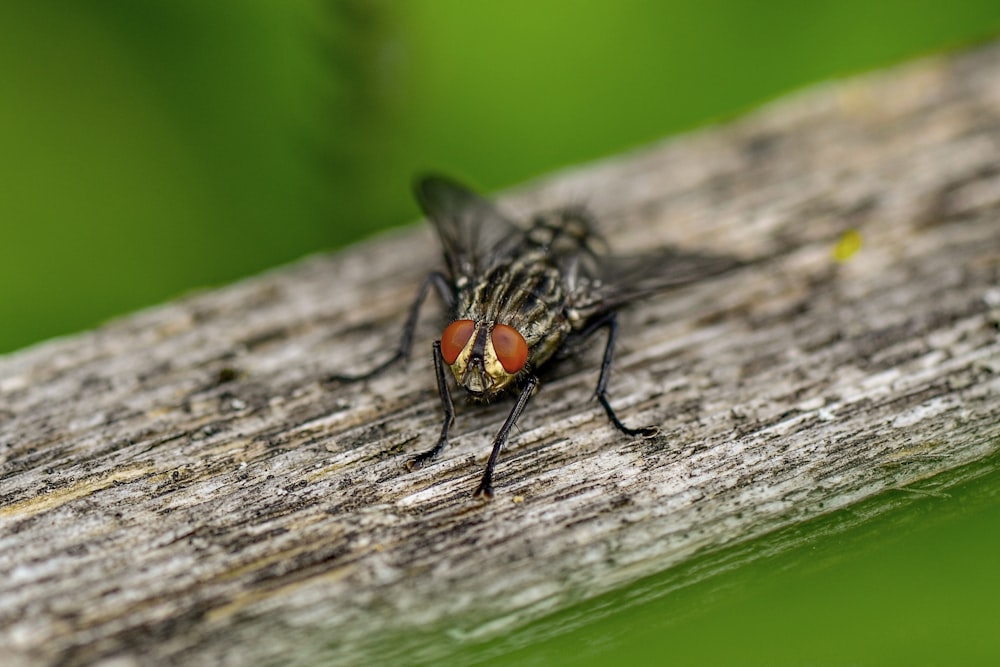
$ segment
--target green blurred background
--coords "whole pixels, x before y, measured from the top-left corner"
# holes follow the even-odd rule
[[[748,109],[789,89],[994,35],[1000,25],[1000,3],[995,0],[754,2],[560,1],[466,2],[451,0],[416,2],[329,0],[209,2],[200,1],[54,0],[0,5],[0,353],[80,329],[197,287],[216,285],[416,218],[408,186],[415,170],[441,168],[490,191],[563,166],[597,158]]]
[[[0,353],[83,328],[196,288],[220,284],[417,218],[408,187],[414,171],[442,169],[490,191],[557,168],[616,153],[711,121],[731,117],[793,88],[1000,35],[1000,4],[997,0],[907,1],[606,1],[408,2],[327,0],[208,2],[197,0],[48,1],[0,4]],[[818,570],[772,561],[738,571],[734,597],[710,588],[664,607],[631,606],[585,630],[586,638],[629,660],[661,665],[685,637],[684,664],[912,664],[984,664],[983,656],[1000,654],[1000,640],[956,652],[944,630],[914,622],[914,598],[959,620],[977,637],[981,618],[1000,618],[997,572],[1000,501],[993,495],[957,517],[928,525],[926,544],[961,544],[959,552],[931,548],[922,561],[894,548],[927,509],[899,508],[883,537],[867,532],[857,539],[876,551]],[[765,637],[763,620],[775,611],[797,652],[775,654],[775,643],[750,642],[749,653],[720,652],[731,626],[746,618],[752,636]],[[878,581],[897,582],[878,594],[878,615],[899,647],[911,626],[922,642],[917,653],[885,651],[873,618],[838,626],[834,619],[856,618]],[[531,642],[518,661],[574,660],[572,648],[548,641]],[[672,630],[630,637],[621,629],[651,627],[678,612],[688,620]],[[818,533],[810,548],[828,552],[844,542]],[[924,575],[910,588],[895,576],[901,568]],[[761,591],[751,582],[784,567]],[[818,625],[793,625],[810,614],[824,620]],[[463,656],[469,663],[487,657],[488,651]],[[691,617],[690,608],[719,610]],[[963,571],[957,582],[939,573]]]

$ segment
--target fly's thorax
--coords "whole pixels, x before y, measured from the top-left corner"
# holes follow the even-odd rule
[[[572,327],[565,314],[566,294],[562,269],[553,257],[554,248],[567,244],[577,247],[581,244],[580,230],[540,222],[506,254],[495,257],[475,281],[458,285],[454,312],[456,319],[445,330],[441,340],[442,357],[449,365],[458,383],[475,396],[488,398],[514,385],[519,377],[545,363],[559,347]]]
[[[537,368],[549,360],[562,345],[572,328],[569,322],[565,317],[556,314],[552,317],[533,322],[524,328],[524,335],[529,344],[531,350],[529,360],[532,367]]]
[[[485,321],[455,320],[445,330],[441,339],[441,351],[444,361],[448,363],[458,383],[476,397],[489,398],[507,389],[525,369],[529,354],[528,344],[518,330],[508,325]]]

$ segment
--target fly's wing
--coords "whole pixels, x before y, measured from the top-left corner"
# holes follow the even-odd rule
[[[504,252],[523,235],[523,231],[505,217],[491,202],[450,179],[435,174],[419,178],[415,184],[415,192],[419,205],[436,229],[442,244],[446,261],[453,280],[463,277],[473,279],[482,275],[491,260]]]
[[[614,310],[628,303],[652,294],[709,278],[745,265],[745,261],[733,257],[683,252],[673,248],[665,248],[655,253],[626,256],[595,256],[592,261],[580,263],[577,277],[569,298],[573,306],[585,319]]]

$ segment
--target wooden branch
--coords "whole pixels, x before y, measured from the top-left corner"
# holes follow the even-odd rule
[[[319,256],[234,285],[135,314],[92,332],[46,343],[0,359],[0,645],[4,664],[83,664],[114,657],[189,664],[359,663],[372,657],[434,659],[458,641],[491,636],[641,577],[975,461],[996,451],[1000,437],[1000,76],[1000,45],[796,94],[733,124],[701,131],[628,155],[555,176],[503,200],[513,212],[587,200],[619,252],[664,244],[760,259],[754,267],[650,300],[624,313],[610,399],[628,424],[659,423],[657,439],[628,439],[613,430],[592,398],[600,350],[590,350],[546,378],[500,460],[493,503],[471,499],[493,436],[510,405],[460,405],[451,445],[437,462],[411,473],[405,462],[434,442],[441,418],[429,351],[441,323],[429,314],[418,327],[416,352],[408,365],[356,386],[323,384],[331,373],[369,368],[394,346],[418,280],[439,263],[439,251],[426,226],[402,230],[331,256]],[[853,228],[863,248],[841,264],[832,257],[839,239]]]

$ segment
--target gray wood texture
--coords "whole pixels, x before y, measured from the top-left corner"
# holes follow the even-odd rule
[[[655,573],[988,457],[1000,443],[1000,46],[994,44],[800,92],[737,120],[552,176],[500,198],[514,216],[570,202],[588,204],[618,252],[668,244],[760,260],[750,268],[647,300],[624,312],[610,398],[627,424],[659,424],[659,437],[632,440],[614,431],[593,399],[601,343],[547,375],[500,459],[492,503],[470,497],[510,401],[484,406],[460,403],[451,445],[435,463],[411,472],[405,462],[434,443],[441,417],[429,350],[445,316],[438,305],[426,308],[410,362],[357,386],[323,383],[328,374],[370,368],[393,348],[419,280],[440,263],[439,250],[426,224],[395,231],[336,254],[316,256],[219,290],[194,295],[111,322],[97,330],[38,345],[0,359],[0,661],[4,664],[360,664],[364,661],[432,661],[456,644],[496,636],[531,620]],[[860,235],[862,248],[843,262],[834,259],[835,248],[849,229]]]

